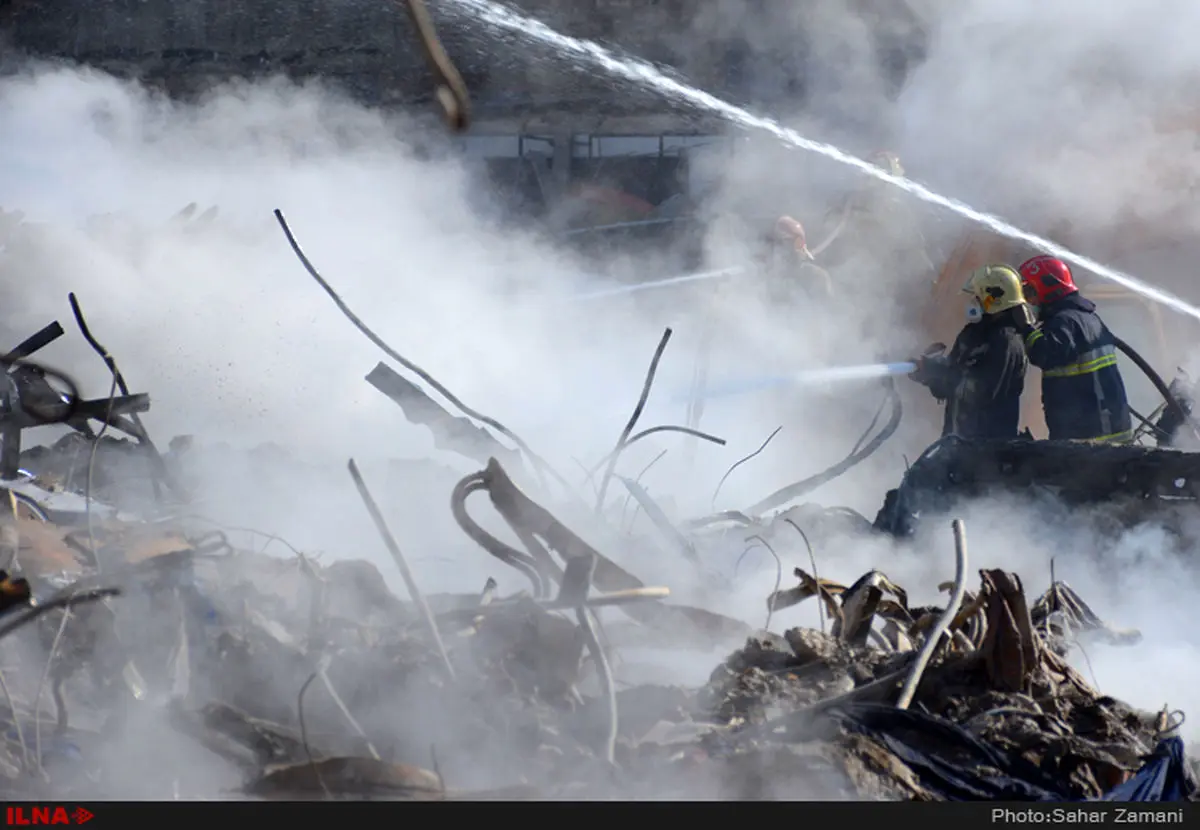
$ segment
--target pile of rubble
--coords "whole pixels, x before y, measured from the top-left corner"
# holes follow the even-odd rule
[[[0,749],[0,787],[9,798],[122,796],[129,776],[105,748],[120,732],[151,722],[156,741],[201,747],[240,773],[239,785],[208,792],[189,789],[187,769],[164,769],[181,797],[437,799],[602,797],[1083,800],[1130,793],[1147,763],[1176,771],[1158,798],[1182,798],[1196,792],[1177,737],[1180,714],[1139,712],[1094,690],[1063,658],[1075,636],[1091,630],[1119,642],[1136,642],[1137,633],[1111,630],[1061,581],[1031,604],[1016,574],[982,570],[977,590],[969,590],[964,549],[947,608],[911,607],[905,591],[875,570],[848,587],[795,570],[797,585],[766,598],[773,611],[811,599],[821,603],[823,630],[795,628],[776,635],[706,610],[667,602],[668,590],[647,585],[592,547],[521,490],[496,461],[459,483],[452,500],[455,517],[473,541],[529,579],[530,590],[501,598],[492,579],[476,595],[423,595],[365,487],[361,492],[409,586],[409,602],[392,595],[374,565],[349,559],[322,566],[305,556],[286,559],[232,548],[221,531],[201,532],[182,520],[154,525],[103,517],[73,526],[18,514],[8,520],[9,570],[22,576],[0,583],[5,744]],[[680,643],[743,642],[698,690],[649,684],[622,687],[623,649],[677,648]],[[482,528],[467,511],[467,498],[483,490],[527,550],[511,548]]]

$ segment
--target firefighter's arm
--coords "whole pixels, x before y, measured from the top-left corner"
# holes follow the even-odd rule
[[[1069,363],[1082,350],[1080,345],[1082,332],[1076,322],[1066,315],[1058,315],[1044,322],[1042,326],[1027,333],[1024,338],[1024,343],[1030,362],[1040,368],[1051,368]]]

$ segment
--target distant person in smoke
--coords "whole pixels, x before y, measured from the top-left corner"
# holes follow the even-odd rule
[[[833,294],[831,277],[827,271],[815,264],[813,254],[808,250],[805,229],[800,222],[789,216],[783,216],[776,223],[771,234],[765,239],[764,252],[761,260],[768,279],[768,296],[777,301],[806,301],[830,298]]]
[[[1019,274],[1007,265],[989,265],[973,271],[963,290],[971,296],[967,309],[968,322],[947,354],[941,344],[935,344],[918,361],[912,379],[929,388],[935,398],[946,403],[942,436],[953,434],[965,439],[1017,439],[1020,416],[1020,399],[1023,390],[1027,361],[1021,333],[1032,323],[1032,311],[1025,300]]]
[[[1043,371],[1042,390],[1043,407],[1050,439],[1123,443],[1132,440],[1132,420],[1126,391],[1118,365],[1114,337],[1096,312],[1096,304],[1080,295],[1068,265],[1059,259],[1048,256],[1034,256],[1019,267],[1026,299],[1037,306],[1040,325],[1035,327],[1033,321],[1023,327],[1022,334],[1029,361]]]

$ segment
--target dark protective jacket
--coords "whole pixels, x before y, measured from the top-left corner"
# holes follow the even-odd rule
[[[1132,436],[1132,424],[1127,395],[1118,366],[1114,338],[1095,310],[1093,302],[1074,293],[1042,307],[1042,325],[1025,335],[1025,343],[1030,362],[1043,370],[1042,393],[1043,405],[1050,440],[1128,441]]]
[[[1020,404],[1027,362],[1024,346],[1013,317],[1008,312],[984,317],[981,321],[967,325],[957,337],[948,355],[944,359],[926,362],[921,378],[937,399],[947,401],[942,436],[953,434],[966,439],[1015,439],[1018,435]]]

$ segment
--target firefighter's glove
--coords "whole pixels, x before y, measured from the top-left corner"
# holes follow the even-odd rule
[[[916,369],[909,375],[915,382],[928,387],[940,373],[941,365],[945,360],[939,355],[925,354],[915,359]]]
[[[928,362],[939,360],[946,350],[945,344],[936,341],[927,347],[920,356],[913,358],[911,362],[915,363],[917,368],[909,376],[916,382],[928,386],[930,381],[931,373],[937,370]]]
[[[945,400],[942,396],[952,369],[949,359],[941,354],[927,355],[917,358],[916,362],[917,368],[910,376],[916,382],[930,389],[937,400]]]

